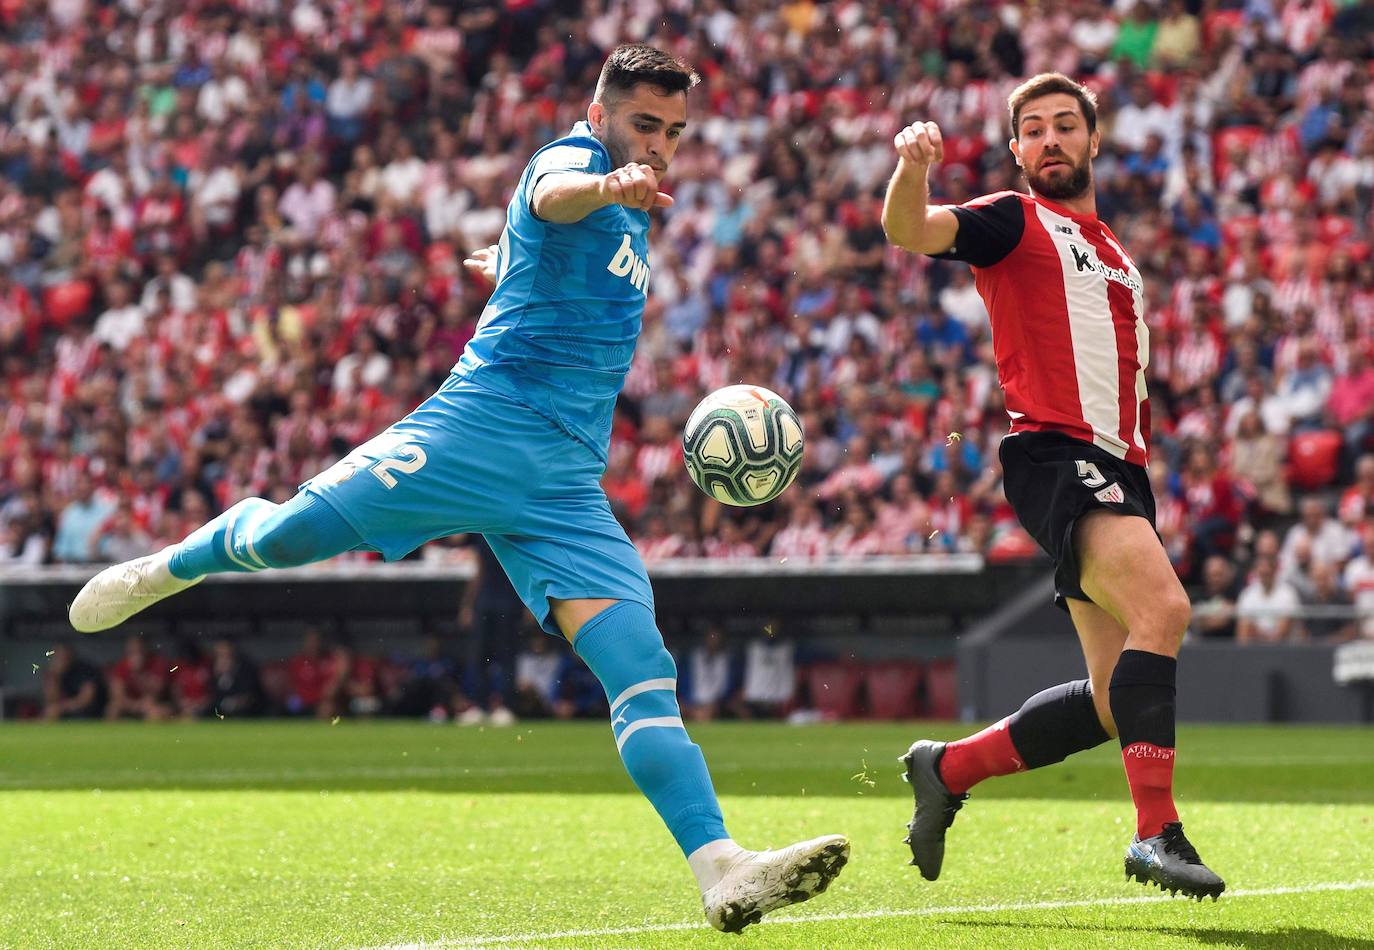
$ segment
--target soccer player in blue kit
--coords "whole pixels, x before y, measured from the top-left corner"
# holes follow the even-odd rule
[[[702,752],[686,734],[676,697],[676,667],[655,624],[653,595],[642,561],[613,514],[600,483],[607,459],[613,409],[636,346],[649,282],[648,211],[673,203],[659,188],[686,124],[687,91],[698,81],[693,69],[657,48],[635,45],[616,48],[603,67],[586,121],[533,155],[517,186],[498,248],[476,253],[471,263],[495,277],[496,286],[475,334],[445,384],[413,412],[308,482],[281,506],[255,497],[240,502],[178,543],[152,555],[106,568],[87,583],[70,606],[70,623],[83,633],[107,629],[216,572],[242,572],[303,565],[361,547],[395,560],[434,538],[470,531],[483,533],[525,603],[549,634],[565,636],[606,689],[614,737],[626,770],[669,828],[698,881],[707,918],[716,929],[735,933],[771,911],[822,892],[848,861],[849,844],[842,835],[823,836],[773,851],[746,851],[728,836]]]

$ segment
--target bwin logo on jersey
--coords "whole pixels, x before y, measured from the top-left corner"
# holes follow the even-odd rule
[[[1143,285],[1125,270],[1113,267],[1102,262],[1092,255],[1089,250],[1083,249],[1071,242],[1067,245],[1074,259],[1076,272],[1081,273],[1086,270],[1097,273],[1106,279],[1119,283],[1136,292],[1142,292]]]
[[[631,249],[631,235],[625,234],[618,251],[607,266],[608,271],[618,277],[627,278],[634,287],[647,295],[647,287],[650,277],[650,267]]]

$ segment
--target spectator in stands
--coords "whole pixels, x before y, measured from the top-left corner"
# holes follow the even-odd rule
[[[164,658],[149,649],[143,637],[136,634],[126,638],[124,654],[107,672],[109,699],[105,709],[105,719],[116,720],[127,716],[147,720],[164,720],[172,713],[168,703],[169,671],[171,664]]]
[[[1207,558],[1203,565],[1203,589],[1193,596],[1192,633],[1196,636],[1212,639],[1233,639],[1236,634],[1236,613],[1238,592],[1235,567],[1229,559],[1217,554]]]
[[[526,647],[517,655],[515,670],[515,710],[521,718],[550,718],[571,719],[577,710],[568,695],[563,682],[567,669],[566,657],[556,652],[548,634],[538,631],[530,634],[526,641]]]
[[[1303,338],[1297,343],[1297,365],[1284,374],[1278,382],[1277,395],[1284,407],[1294,430],[1321,428],[1325,423],[1325,411],[1332,388],[1332,375],[1329,367],[1320,361],[1319,342],[1310,338]]]
[[[430,635],[425,638],[423,654],[408,664],[408,674],[401,684],[400,694],[392,704],[397,715],[426,716],[435,722],[446,722],[451,711],[460,712],[456,699],[458,692],[459,664],[445,652],[443,640],[439,636]]]
[[[258,670],[255,664],[239,650],[235,642],[227,637],[221,637],[214,642],[210,669],[211,677],[210,709],[215,715],[225,717],[252,717],[261,713],[264,706],[264,698]]]
[[[1343,573],[1344,586],[1357,608],[1359,636],[1368,639],[1374,639],[1374,518],[1368,518],[1362,525],[1359,533],[1360,539],[1359,553],[1346,564]]]
[[[741,715],[751,718],[779,718],[785,713],[795,694],[797,675],[795,660],[795,642],[783,636],[782,622],[775,618],[764,630],[763,635],[750,640],[746,648],[741,696]]]
[[[1320,562],[1314,565],[1310,573],[1312,592],[1306,599],[1305,607],[1313,608],[1313,613],[1307,617],[1304,624],[1307,636],[1321,642],[1341,642],[1355,638],[1357,631],[1356,623],[1351,619],[1352,598],[1341,588],[1341,566],[1331,563]]]
[[[692,648],[683,667],[679,691],[688,715],[693,721],[711,721],[726,713],[735,713],[739,686],[736,659],[726,642],[723,630],[715,623],[708,626],[700,643]]]
[[[1291,493],[1284,474],[1287,446],[1282,438],[1265,430],[1259,411],[1252,406],[1241,416],[1231,449],[1230,469],[1238,475],[1260,516],[1286,515],[1292,511]]]
[[[1278,578],[1278,565],[1275,557],[1261,556],[1256,559],[1253,578],[1241,593],[1237,603],[1236,642],[1243,645],[1255,643],[1274,643],[1297,637],[1301,631],[1301,624],[1297,617],[1301,604],[1297,590]]]
[[[322,719],[333,719],[342,715],[373,716],[382,710],[377,660],[370,656],[358,653],[349,642],[339,639],[331,646],[325,666],[328,672],[322,686],[320,702],[316,708],[316,717]]]
[[[1350,557],[1356,540],[1350,531],[1338,520],[1329,515],[1327,504],[1320,497],[1310,496],[1303,499],[1299,505],[1300,521],[1292,526],[1285,536],[1280,555],[1280,571],[1292,571],[1300,562],[1341,565]]]
[[[1342,522],[1353,529],[1366,518],[1374,517],[1374,454],[1367,454],[1360,457],[1355,464],[1355,483],[1345,490],[1341,496],[1338,507],[1338,516]]]
[[[69,644],[61,643],[56,646],[43,679],[43,717],[50,721],[61,719],[97,719],[103,715],[107,699],[107,687],[99,668],[78,656]]]
[[[289,694],[286,701],[286,711],[292,715],[318,715],[325,687],[333,677],[332,659],[325,653],[323,636],[317,627],[309,627],[304,631],[301,650],[288,661]]]
[[[183,637],[179,643],[176,657],[169,669],[170,686],[169,695],[172,714],[186,720],[193,720],[205,716],[210,710],[212,695],[211,681],[212,675],[211,665],[197,641],[190,637]]]
[[[48,545],[47,537],[34,524],[34,517],[27,514],[7,521],[0,521],[0,567],[15,566],[38,566],[46,560]]]
[[[456,715],[461,724],[472,725],[488,722],[495,726],[510,726],[516,721],[511,708],[515,653],[521,625],[526,612],[524,606],[486,540],[478,536],[473,544],[476,554],[475,573],[465,586],[459,608],[458,622],[464,645],[462,691],[456,698]]]
[[[91,561],[95,555],[94,542],[100,527],[111,513],[114,507],[108,498],[97,492],[95,482],[91,475],[83,471],[76,475],[74,492],[71,500],[62,511],[57,524],[57,531],[53,547],[54,557],[59,560],[76,563],[85,563]]]
[[[152,538],[135,520],[132,500],[125,496],[116,503],[116,509],[99,528],[94,537],[95,561],[115,563],[133,559],[152,552],[154,548]]]

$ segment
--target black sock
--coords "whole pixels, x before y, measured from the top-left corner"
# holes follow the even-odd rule
[[[1171,750],[1175,745],[1175,708],[1177,660],[1172,657],[1136,650],[1124,650],[1112,675],[1110,690],[1110,707],[1117,726],[1122,749],[1139,741]]]
[[[1008,732],[1013,744],[1029,769],[1058,763],[1070,755],[1099,745],[1109,738],[1097,714],[1088,680],[1080,680],[1054,686],[1030,697],[1008,721]]]

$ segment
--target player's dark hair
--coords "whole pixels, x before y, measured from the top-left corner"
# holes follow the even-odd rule
[[[667,94],[685,93],[699,82],[699,76],[693,68],[673,55],[655,47],[639,44],[617,46],[604,64],[596,86],[594,101],[606,104],[608,98],[613,99],[631,93],[638,84],[649,84],[662,90]]]
[[[1097,120],[1097,102],[1095,94],[1083,85],[1060,73],[1041,73],[1027,80],[1013,90],[1008,98],[1012,137],[1019,137],[1019,123],[1021,111],[1027,102],[1046,95],[1061,93],[1072,96],[1078,100],[1090,134],[1096,130]]]

